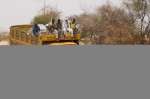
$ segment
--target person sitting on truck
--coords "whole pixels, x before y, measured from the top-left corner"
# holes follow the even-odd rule
[[[58,19],[57,24],[58,37],[59,39],[62,33],[62,23],[61,19]]]
[[[63,34],[67,33],[68,31],[69,26],[68,25],[68,20],[64,20],[63,23]]]
[[[76,19],[74,17],[71,23],[71,28],[73,29],[73,33],[75,33],[76,23]]]
[[[55,19],[53,18],[51,23],[47,26],[47,28],[50,33],[53,33],[56,28],[55,21]]]
[[[40,31],[40,26],[39,28],[38,24],[34,24],[32,28],[32,33],[33,31],[34,36],[38,36]]]
[[[76,19],[74,18],[71,23],[71,25],[70,25],[73,31],[73,34],[75,34],[79,32],[79,26],[80,28],[79,24],[76,23]]]

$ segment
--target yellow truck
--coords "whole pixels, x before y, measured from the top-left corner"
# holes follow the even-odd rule
[[[66,33],[59,38],[58,37],[57,35],[52,33],[46,32],[40,33],[40,35],[36,37],[37,36],[35,36],[30,32],[28,32],[32,29],[32,25],[18,25],[14,26],[11,26],[10,29],[10,44],[13,45],[78,45],[80,40],[80,33],[74,34],[73,37],[70,33]]]

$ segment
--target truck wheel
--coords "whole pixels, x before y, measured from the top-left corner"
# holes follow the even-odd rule
[[[75,41],[74,42],[78,45],[79,45],[79,41],[77,40]]]
[[[13,42],[10,38],[9,43],[11,45],[13,45]]]
[[[15,45],[15,42],[10,39],[9,42],[10,45]]]

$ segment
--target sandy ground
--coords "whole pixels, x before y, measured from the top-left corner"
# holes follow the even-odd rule
[[[0,45],[9,45],[9,41],[0,41]]]

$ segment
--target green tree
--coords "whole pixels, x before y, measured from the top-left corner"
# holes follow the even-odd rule
[[[44,9],[46,9],[46,12],[43,13],[45,14],[41,13],[33,18],[32,22],[30,23],[34,23],[33,24],[35,23],[40,24],[47,24],[52,20],[50,19],[55,18],[56,19],[60,17],[60,12],[57,10],[53,8],[48,7]],[[42,10],[43,12],[43,9]]]

